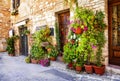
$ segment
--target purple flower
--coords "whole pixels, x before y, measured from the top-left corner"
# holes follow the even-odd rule
[[[84,31],[87,31],[88,29],[88,27],[86,25],[84,28]]]
[[[94,45],[92,45],[92,48],[95,49],[97,47]]]
[[[75,32],[77,30],[75,28],[71,27],[71,31]]]
[[[46,65],[49,61],[49,59],[42,59],[41,58],[40,63],[42,66],[46,66]]]

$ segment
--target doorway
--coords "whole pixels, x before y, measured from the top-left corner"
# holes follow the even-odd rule
[[[109,29],[109,63],[115,65],[119,65],[120,67],[120,0],[109,0],[108,5],[108,9],[109,7],[108,11],[109,15],[108,13],[109,17],[108,20],[109,18],[109,27],[108,25]]]
[[[70,20],[70,13],[71,12],[68,11],[58,14],[58,20],[59,24],[60,38],[60,48],[63,53],[63,47],[67,41],[68,30],[69,30],[68,24]]]
[[[27,34],[26,36],[23,32],[28,29],[27,28],[27,26],[26,28],[23,24],[19,29],[20,37],[20,54],[23,55],[27,56],[28,54],[28,39]]]

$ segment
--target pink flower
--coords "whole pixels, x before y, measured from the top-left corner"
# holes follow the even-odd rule
[[[88,27],[86,25],[84,28],[84,31],[87,31],[88,29]]]
[[[71,26],[71,31],[76,32],[76,29],[72,27]]]
[[[97,47],[94,45],[92,45],[92,48],[95,49]]]
[[[42,59],[41,58],[40,63],[42,66],[46,66],[47,63],[49,63],[49,59]]]

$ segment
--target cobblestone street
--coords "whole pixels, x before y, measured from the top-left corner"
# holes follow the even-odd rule
[[[94,74],[85,74],[87,73],[76,74],[75,72],[64,68],[64,69],[57,68],[57,66],[58,65],[54,63],[56,66],[44,67],[40,65],[34,64],[26,64],[24,60],[25,56],[12,57],[8,56],[8,54],[4,52],[5,53],[0,53],[0,81],[120,81],[120,75],[118,75],[107,73],[102,76],[101,76]]]

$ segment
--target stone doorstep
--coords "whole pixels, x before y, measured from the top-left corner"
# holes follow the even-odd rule
[[[108,65],[107,67],[106,65],[106,70],[107,72],[112,74],[116,74],[120,75],[120,67],[118,66],[112,65]]]

